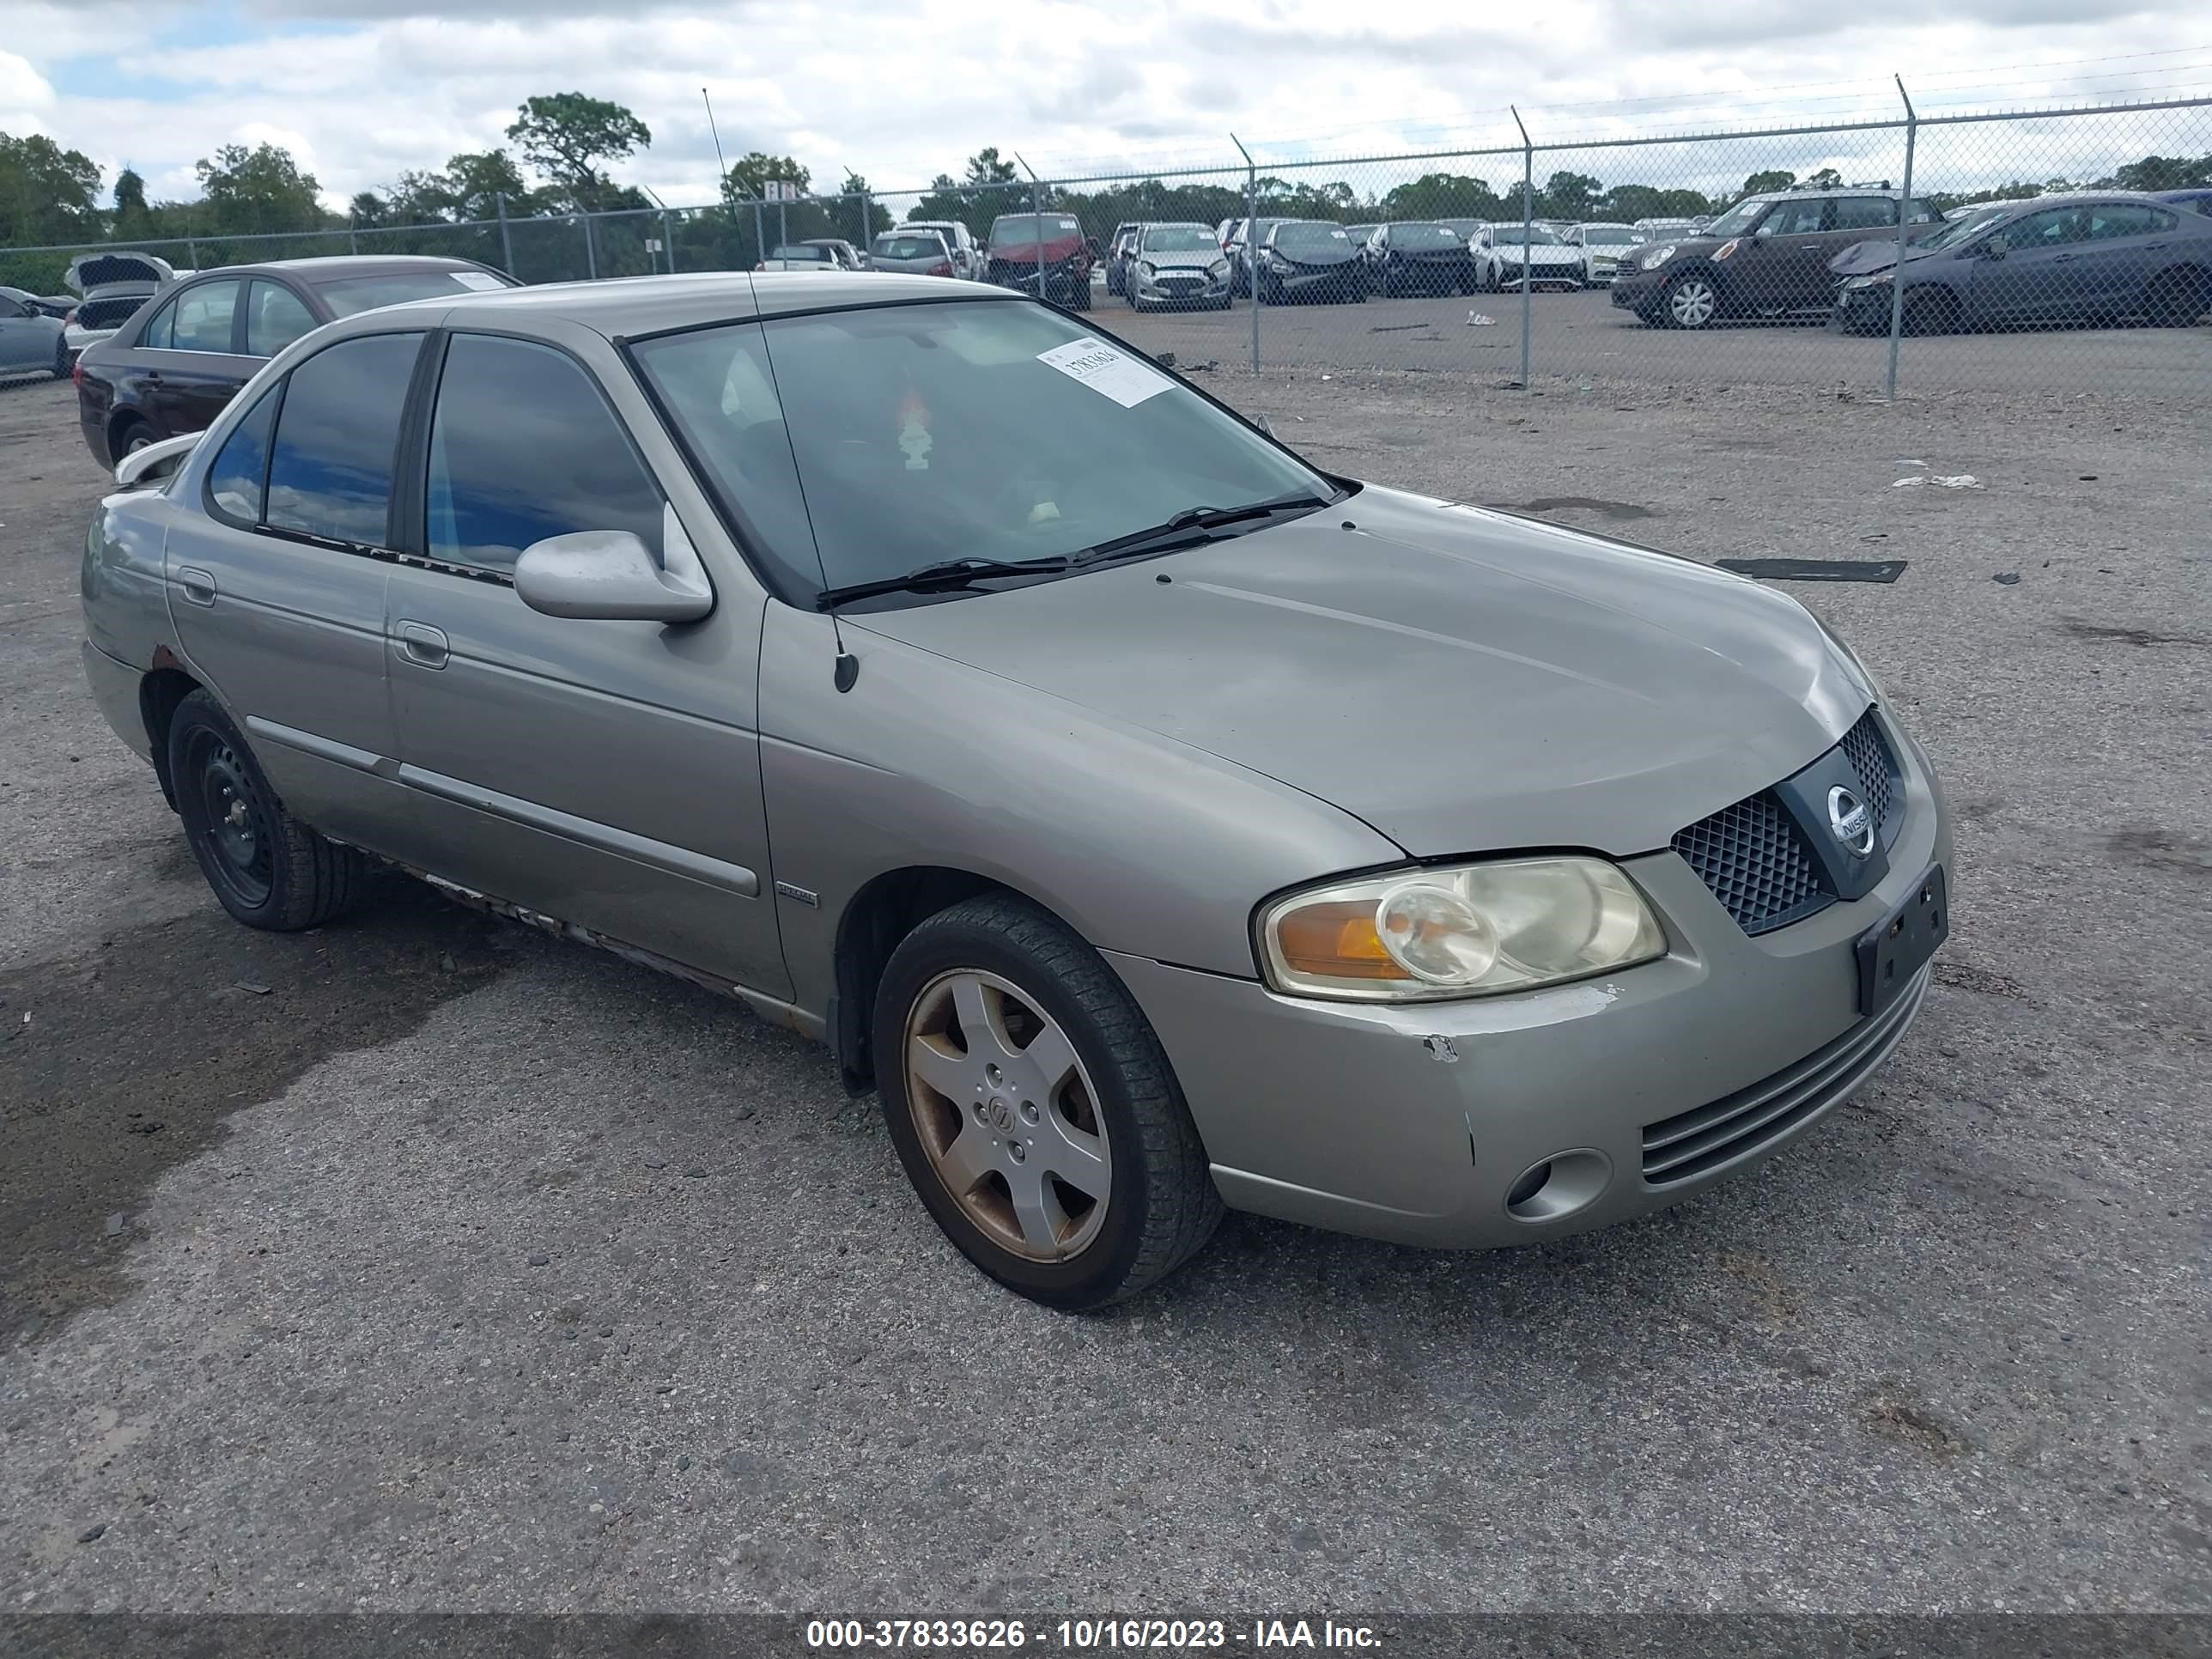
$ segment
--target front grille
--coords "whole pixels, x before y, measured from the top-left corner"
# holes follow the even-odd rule
[[[1833,897],[1793,820],[1771,792],[1762,792],[1682,830],[1671,843],[1747,933],[1758,934],[1801,920],[1833,902]]]
[[[1840,746],[1860,782],[1862,797],[1875,819],[1883,845],[1893,842],[1902,823],[1902,791],[1896,761],[1870,708],[1843,738]]]
[[[1642,1172],[1646,1183],[1658,1188],[1691,1180],[1772,1145],[1850,1093],[1891,1052],[1926,994],[1926,969],[1918,980],[1881,1014],[1863,1021],[1808,1057],[1742,1091],[1645,1127],[1642,1134]]]

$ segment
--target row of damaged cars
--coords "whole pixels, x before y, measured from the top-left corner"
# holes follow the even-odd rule
[[[1884,184],[1828,189],[1794,189],[1747,197],[1697,234],[1669,239],[1624,260],[1612,285],[1612,303],[1650,325],[1695,331],[1732,319],[1813,319],[1848,332],[1887,332],[1894,311],[1905,331],[1919,334],[1977,329],[2016,329],[2074,321],[2189,325],[2212,307],[2212,190],[2153,194],[2120,191],[2081,191],[1972,205],[1947,215]],[[1903,215],[1903,294],[1898,295],[1900,210]]]

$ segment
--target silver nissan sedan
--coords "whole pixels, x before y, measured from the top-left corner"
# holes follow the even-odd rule
[[[1486,1247],[1543,1240],[1653,1211],[1755,1164],[1835,1109],[1901,1041],[1947,930],[1949,832],[1931,767],[1850,651],[1790,598],[1686,558],[1326,474],[1102,330],[1007,290],[924,276],[699,275],[482,293],[375,311],[319,328],[272,359],[208,430],[131,456],[91,527],[82,574],[88,679],[110,723],[151,765],[219,902],[243,924],[281,931],[327,924],[389,865],[459,897],[709,986],[826,1042],[853,1090],[873,1089],[922,1205],[973,1263],[1015,1291],[1062,1309],[1095,1308],[1153,1284],[1201,1248],[1224,1206],[1425,1246]]]

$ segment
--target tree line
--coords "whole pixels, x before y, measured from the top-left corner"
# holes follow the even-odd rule
[[[105,191],[100,167],[44,135],[0,135],[0,247],[188,240],[200,265],[333,252],[330,232],[348,232],[362,251],[446,252],[500,265],[532,282],[664,269],[747,268],[776,241],[836,235],[861,245],[898,221],[855,172],[814,197],[812,173],[792,157],[753,151],[727,168],[716,205],[678,214],[613,176],[614,166],[651,147],[651,130],[629,108],[578,91],[527,98],[504,131],[509,145],[451,155],[442,167],[406,171],[385,187],[356,192],[342,215],[324,207],[320,183],[281,145],[226,145],[195,164],[196,200],[149,202],[143,177],[126,166]],[[1350,222],[1449,218],[1617,221],[1714,215],[1742,195],[1789,185],[1843,184],[1832,168],[1800,179],[1782,169],[1755,172],[1728,196],[1555,171],[1524,198],[1522,183],[1438,170],[1365,194],[1349,183],[1261,175],[1250,182],[1262,215]],[[960,174],[939,173],[903,217],[963,222],[981,240],[994,217],[1040,206],[1075,214],[1095,237],[1130,219],[1215,222],[1245,213],[1248,179],[1227,170],[1214,183],[1146,178],[1088,190],[1029,184],[994,147],[970,155]],[[1943,207],[2088,186],[2159,190],[2212,184],[2212,156],[2172,158],[2149,155],[2092,181],[2019,180],[1972,192],[1921,192]],[[67,254],[0,256],[0,282],[47,293],[58,288]],[[794,184],[806,198],[787,204],[757,205],[771,180]],[[245,242],[238,238],[299,235],[298,245]],[[592,222],[584,214],[629,216]]]

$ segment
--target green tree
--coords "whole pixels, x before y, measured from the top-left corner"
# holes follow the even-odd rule
[[[849,198],[855,197],[866,198],[865,241],[872,241],[874,236],[891,228],[896,223],[894,216],[872,198],[872,187],[864,175],[848,168],[841,185],[841,193]],[[843,210],[848,215],[857,215],[859,204],[847,203]]]
[[[250,150],[241,144],[227,145],[194,165],[206,204],[206,219],[216,233],[239,234],[304,230],[320,227],[326,222],[319,201],[319,186],[313,175],[301,171],[288,150],[264,142]]]
[[[0,132],[0,244],[47,244],[97,238],[102,227],[97,204],[100,170],[90,159],[75,149],[63,149],[46,136],[35,134],[20,139]]]
[[[1552,174],[1540,192],[1537,210],[1546,216],[1579,221],[1590,219],[1603,187],[1595,177],[1561,170]]]
[[[546,177],[554,203],[566,209],[586,210],[617,205],[624,193],[613,182],[604,164],[629,156],[652,143],[648,127],[624,106],[575,92],[531,97],[519,107],[517,120],[506,129],[506,136],[518,145],[526,161]]]
[[[1018,168],[1011,162],[1002,160],[996,147],[986,147],[968,159],[961,179],[941,173],[907,216],[909,221],[957,221],[965,224],[979,240],[986,238],[992,221],[1002,214],[1018,211],[1032,204],[1030,190],[1017,184]]]
[[[795,185],[803,194],[811,185],[811,171],[789,156],[776,156],[757,151],[749,153],[729,168],[726,181],[735,200],[757,200],[763,198],[765,185],[771,181],[786,181]]]
[[[125,227],[144,222],[149,215],[143,178],[127,164],[118,174],[113,188],[112,197],[118,234],[127,234]]]
[[[1844,183],[1843,178],[1838,170],[1832,167],[1826,167],[1820,169],[1802,181],[1808,187],[1825,189],[1840,188]]]
[[[1487,181],[1478,177],[1433,172],[1391,188],[1377,204],[1378,216],[1394,221],[1459,217],[1489,220],[1506,217],[1505,204]]]
[[[1792,172],[1778,169],[1754,172],[1746,179],[1740,194],[1745,196],[1774,191],[1785,189],[1796,182],[1796,175]]]
[[[2212,185],[2212,154],[2194,159],[2172,158],[2154,155],[2119,167],[2111,180],[2114,187],[2153,192]]]

